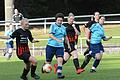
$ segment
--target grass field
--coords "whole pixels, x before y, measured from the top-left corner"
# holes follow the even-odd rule
[[[120,80],[120,54],[118,53],[115,54],[104,54],[103,58],[100,64],[97,69],[97,72],[95,73],[89,73],[89,71],[92,65],[93,59],[92,59],[86,68],[86,71],[82,73],[79,75],[76,74],[74,68],[72,61],[72,59],[69,60],[68,63],[63,66],[63,74],[65,74],[66,78],[62,80]],[[23,69],[23,65],[24,65],[22,61],[21,61],[17,58],[16,57],[12,57],[10,61],[9,59],[8,62],[5,58],[1,57],[0,58],[0,80],[20,80],[19,77],[21,74]],[[41,78],[40,80],[57,80],[57,79],[56,75],[55,75],[52,70],[52,72],[48,74],[42,74],[40,71],[41,66],[44,61],[45,57],[43,56],[38,56],[36,57],[38,61],[37,74],[38,74],[42,77]],[[82,56],[84,55],[80,55],[80,63],[82,63],[84,57]],[[29,80],[32,80],[30,76],[30,72],[28,76],[29,78]],[[53,60],[52,66],[55,62],[56,64],[56,60]]]

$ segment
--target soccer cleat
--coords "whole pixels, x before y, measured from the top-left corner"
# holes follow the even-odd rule
[[[25,76],[20,76],[21,80],[27,80],[29,79]]]
[[[58,75],[58,79],[64,79],[66,77],[63,75],[59,76]]]
[[[57,70],[58,64],[54,64],[54,74],[58,73],[57,72]]]
[[[97,71],[93,69],[90,69],[90,73],[93,73]]]
[[[11,58],[12,54],[13,53],[5,53],[4,55],[7,59],[8,60]]]
[[[32,77],[32,78],[36,80],[41,78],[39,77],[41,76],[39,76],[35,74],[30,76]]]
[[[79,73],[86,71],[84,69],[78,68],[76,71],[77,74],[81,74]]]

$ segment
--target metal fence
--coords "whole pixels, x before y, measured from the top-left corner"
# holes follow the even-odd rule
[[[55,17],[51,17],[47,18],[39,18],[29,19],[29,23],[30,21],[29,25],[34,26],[32,25],[37,25],[45,27],[44,28],[44,33],[46,33],[47,27],[47,25],[49,25],[53,23],[54,23],[54,21]],[[106,24],[120,24],[120,14],[101,14],[101,15],[106,17],[105,25]],[[86,23],[90,20],[92,20],[90,19],[94,16],[92,15],[82,15],[78,16],[75,16],[75,20],[76,22],[74,23],[81,25]],[[13,21],[0,21],[0,26],[4,26],[8,23],[9,23]],[[64,23],[66,23],[68,17],[65,17],[65,19]],[[14,25],[21,25],[19,23],[15,23],[13,22]]]
[[[54,19],[56,18],[52,17],[49,17],[51,18],[41,18],[29,19],[30,23],[28,23],[32,26],[35,25],[39,25],[40,27],[43,26],[44,28],[44,33],[46,33],[46,31],[47,25],[51,25],[49,24],[54,23]],[[107,17],[107,20],[104,22],[107,24],[120,24],[120,19],[119,21],[120,17],[120,14],[101,14],[106,17]],[[82,15],[80,16],[75,16],[76,22],[76,23],[80,25],[83,24],[87,23],[91,18],[92,17],[94,16],[92,15]],[[105,48],[109,54],[112,50],[113,51],[120,53],[120,44],[116,45],[114,43],[114,46],[109,45],[105,45]],[[41,53],[41,50],[42,52],[45,48],[45,46],[38,47],[33,44],[35,43],[33,43],[30,49],[32,50],[33,55],[35,55],[35,50],[39,50],[37,51]],[[83,41],[86,39],[84,38],[79,38],[80,40],[78,47],[79,52],[80,52],[82,55],[86,47],[84,46],[83,45]],[[10,21],[0,21],[0,26],[5,26],[7,22],[8,23],[12,21]],[[117,38],[119,38],[120,40],[120,36],[116,36],[112,37],[116,39]],[[39,39],[40,41],[44,40],[48,40],[46,39]],[[15,22],[14,25],[21,25],[18,23],[16,24]],[[0,40],[2,42],[6,40]],[[4,50],[4,48],[1,48],[1,50]],[[67,17],[64,18],[67,20]],[[116,19],[114,19],[115,16]],[[111,16],[111,20],[110,18]],[[65,24],[65,21],[64,22]]]

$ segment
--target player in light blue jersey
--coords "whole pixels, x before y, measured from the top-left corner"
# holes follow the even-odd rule
[[[102,38],[104,41],[107,41],[113,37],[108,37],[108,38],[105,36],[104,31],[103,24],[105,20],[105,17],[101,16],[99,20],[99,23],[94,23],[90,28],[91,36],[89,42],[90,40],[90,49],[89,54],[86,54],[94,58],[95,60],[92,67],[90,71],[92,74],[92,72],[96,72],[96,69],[100,62],[102,58],[102,55],[104,51],[103,46],[101,42]],[[87,57],[86,58],[84,61],[84,63],[88,64],[91,58]],[[81,68],[83,68],[86,66],[83,67],[82,65]]]
[[[6,48],[4,56],[8,59],[10,59],[11,55],[12,57],[13,47],[13,39],[11,38],[12,39],[8,39],[6,42]],[[5,36],[10,36],[14,31],[14,27],[11,22],[8,27],[8,29],[5,33]]]
[[[48,43],[46,47],[46,62],[45,63],[51,64],[52,59],[54,55],[56,56],[58,65],[57,70],[57,77],[60,79],[62,79],[66,76],[62,75],[62,67],[64,52],[64,39],[66,39],[66,30],[65,26],[62,25],[63,19],[64,19],[64,15],[61,13],[57,13],[55,17],[56,21],[54,24],[51,24],[50,29],[49,38]],[[44,72],[42,68],[42,73],[44,73]]]

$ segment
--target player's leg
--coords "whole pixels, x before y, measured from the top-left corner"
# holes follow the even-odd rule
[[[96,69],[100,62],[102,58],[102,53],[97,53],[95,56],[95,60],[91,69],[90,72],[96,72]]]
[[[104,50],[102,44],[101,43],[97,44],[91,45],[91,49],[92,47],[91,52],[92,50],[91,56],[92,54],[95,59],[94,64],[93,62],[92,70],[91,68],[90,72],[96,72],[96,69],[100,62],[101,61]]]
[[[31,77],[35,79],[39,79],[40,77],[38,75],[37,76],[35,72],[37,67],[37,59],[36,61],[35,57],[31,56],[30,55],[29,60],[31,63]]]
[[[20,78],[24,80],[28,80],[27,77],[27,75],[30,69],[30,61],[29,60],[30,54],[26,53],[23,53],[23,54],[19,56],[18,54],[18,58],[23,60],[25,64],[25,66],[23,70],[23,72]]]
[[[6,43],[7,47],[7,50],[5,54],[3,55],[9,60],[11,58],[13,50],[13,41],[12,41],[8,43]]]
[[[41,72],[44,73],[43,68],[44,65],[47,64],[51,64],[52,58],[54,57],[55,51],[54,47],[47,45],[46,48],[46,60],[43,64],[42,67]],[[54,71],[55,73],[55,70]]]
[[[71,53],[73,57],[73,62],[76,69],[76,73],[79,74],[84,71],[84,69],[80,69],[80,66],[78,56],[77,50],[76,49],[71,52]]]
[[[27,77],[28,72],[29,74],[30,66],[30,62],[29,61],[25,61],[27,62],[23,62],[25,63],[25,68],[24,66],[23,72],[20,78],[24,80],[28,80]]]
[[[64,52],[64,56],[62,64],[63,65],[68,61],[71,56],[68,52]],[[58,64],[54,64],[54,72],[56,75]]]
[[[88,47],[84,53],[84,57],[86,54],[89,54],[90,47],[89,49],[90,45],[90,42],[86,40],[86,43]]]
[[[65,42],[64,46],[65,45],[64,47],[65,51],[64,52],[63,65],[68,61],[71,56],[71,52],[69,48],[68,47],[68,46]],[[71,45],[70,44],[70,46],[71,46]]]
[[[63,65],[68,61],[71,56],[70,53],[66,52],[64,52],[63,64],[62,62]]]
[[[62,47],[58,48],[56,48],[56,54],[58,66],[57,69],[57,75],[59,79],[63,79],[65,77],[62,73],[62,66],[64,53],[64,48]]]
[[[89,54],[87,54],[86,56],[85,54],[85,59],[82,64],[81,67],[81,69],[84,69],[87,65],[91,59],[93,57]]]

